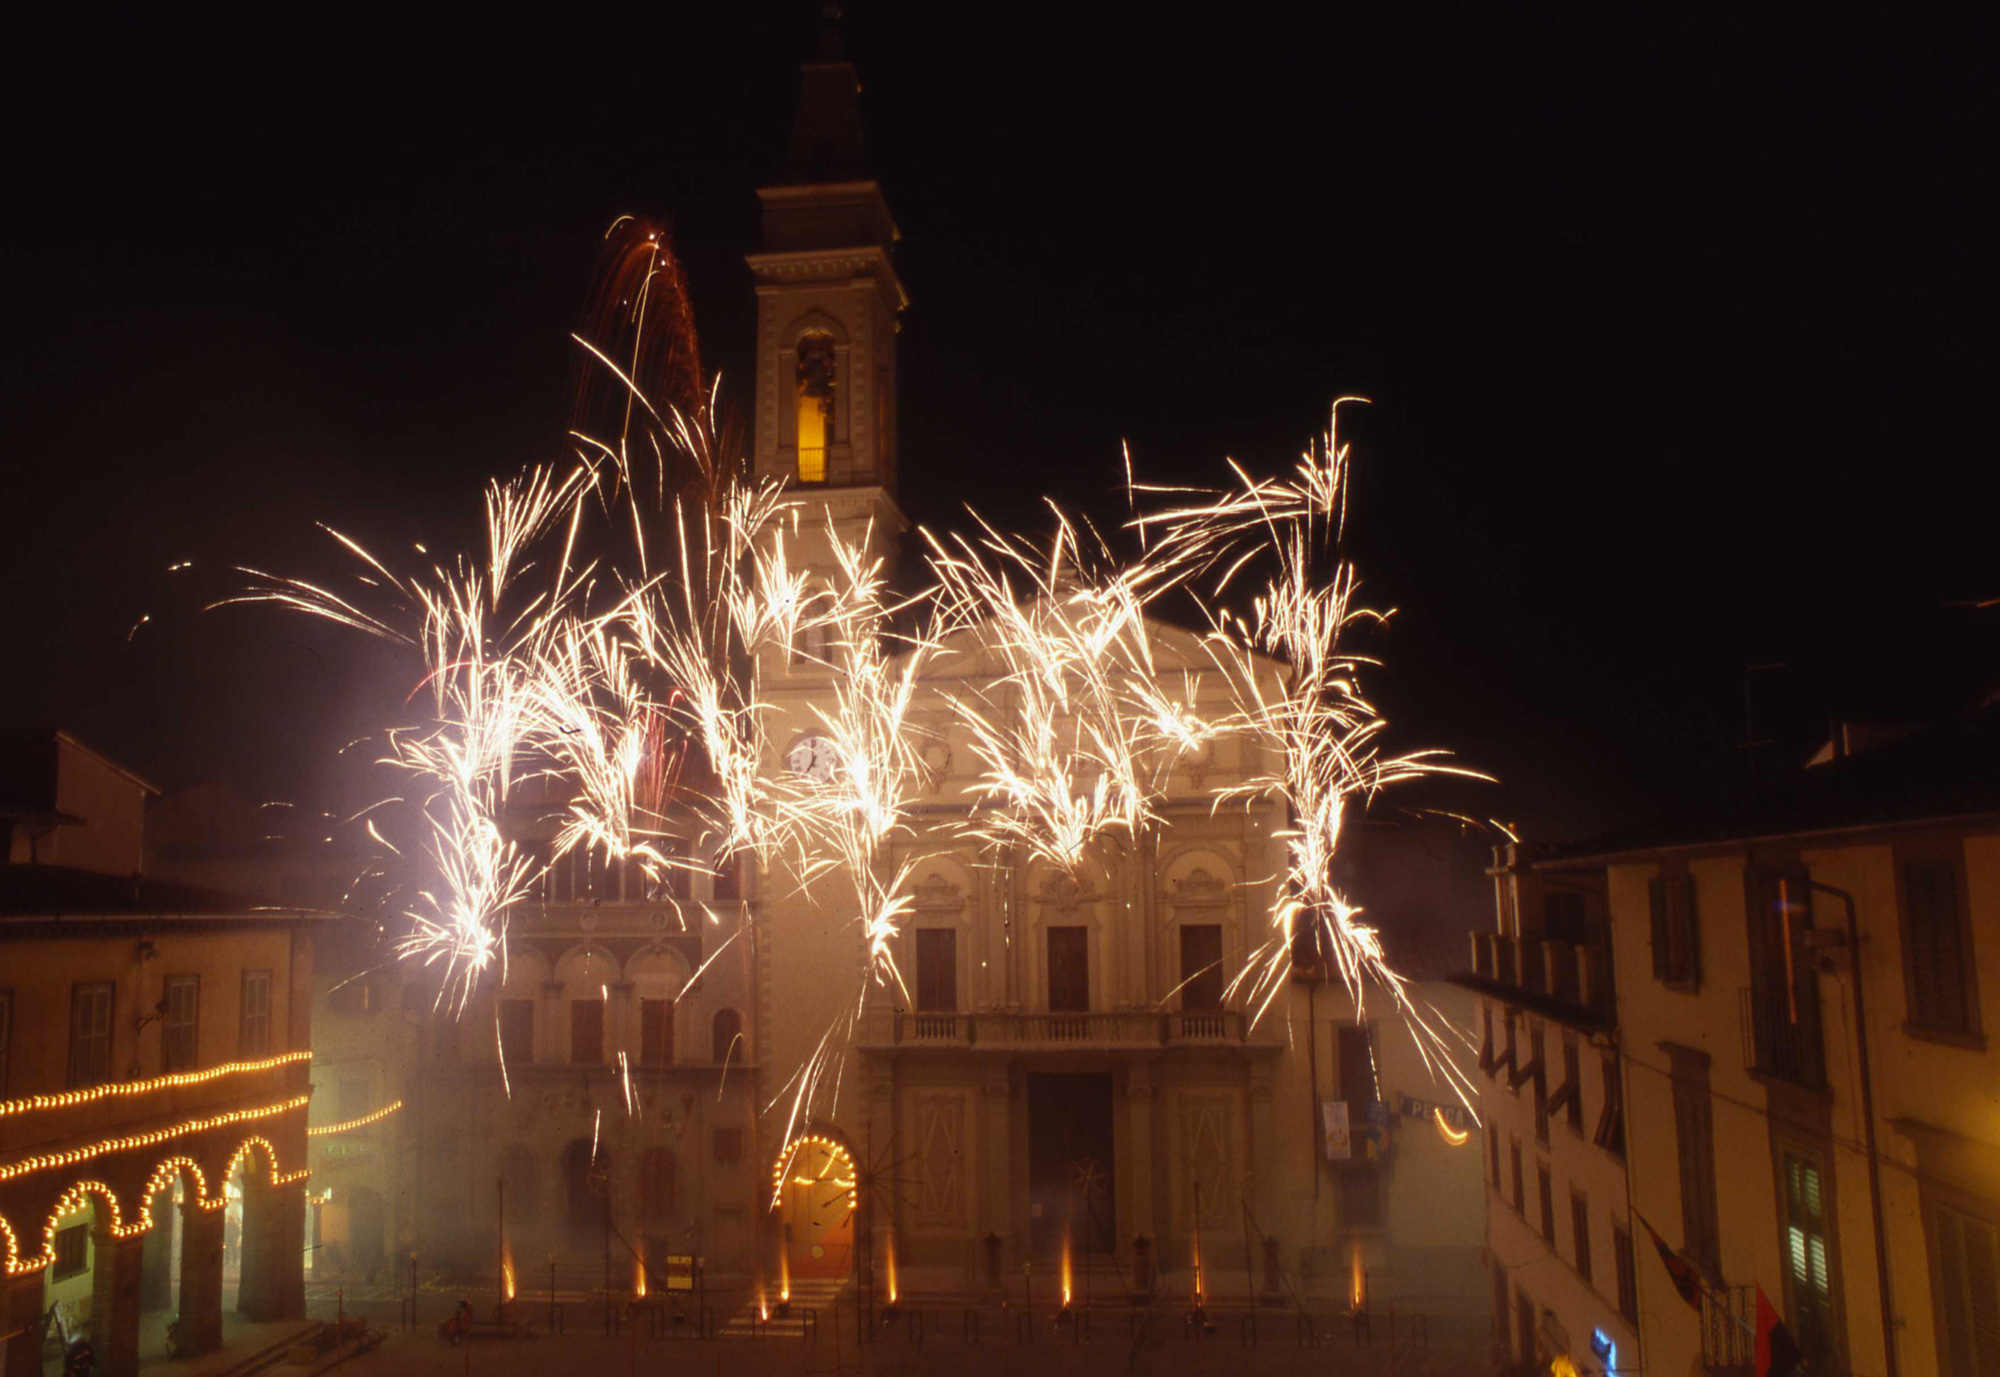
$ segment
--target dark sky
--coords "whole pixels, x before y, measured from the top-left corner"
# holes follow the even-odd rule
[[[1085,27],[1080,6],[894,9],[856,2],[847,17],[876,167],[904,235],[898,261],[913,302],[901,341],[904,505],[918,521],[951,522],[961,502],[1028,520],[1036,491],[1111,515],[1122,438],[1144,474],[1214,478],[1225,454],[1266,472],[1289,464],[1341,392],[1376,399],[1343,417],[1359,458],[1349,534],[1373,599],[1400,608],[1378,682],[1404,744],[1446,743],[1504,779],[1473,806],[1573,832],[1681,807],[1791,758],[1830,711],[1907,713],[1910,696],[1952,699],[2000,618],[1944,604],[2000,594],[1993,550],[1990,293],[1992,107],[1966,35],[1515,23],[1471,30],[1441,15],[1406,30],[1134,8],[1125,29]],[[333,32],[243,56],[244,33],[67,34],[9,95],[11,204],[0,237],[8,304],[0,395],[9,632],[0,721],[60,721],[176,788],[219,775],[261,792],[300,792],[405,671],[332,630],[262,612],[196,612],[236,560],[319,574],[339,568],[310,523],[323,518],[381,546],[464,541],[484,476],[560,455],[576,325],[603,227],[624,211],[668,220],[689,269],[708,361],[746,380],[756,185],[783,152],[799,63],[818,28],[811,5],[773,7],[707,30],[655,17],[545,42],[531,33]],[[1753,677],[1762,748],[1745,752],[1745,665],[1774,663]]]

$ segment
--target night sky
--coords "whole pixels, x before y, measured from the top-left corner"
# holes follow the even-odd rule
[[[912,299],[900,345],[903,505],[916,521],[951,524],[967,502],[1006,521],[1034,521],[1037,492],[1115,518],[1123,439],[1144,476],[1209,480],[1228,454],[1263,472],[1288,465],[1342,392],[1376,399],[1342,417],[1359,462],[1349,532],[1370,598],[1399,609],[1376,684],[1403,744],[1446,744],[1503,779],[1467,805],[1555,837],[1680,810],[1796,760],[1832,712],[1891,717],[1959,705],[2000,632],[2000,613],[1946,605],[2000,594],[1992,540],[1992,300],[1991,107],[1963,35],[1461,25],[1456,17],[1393,33],[1334,19],[1220,27],[1232,6],[1183,22],[1135,8],[1125,29],[1080,27],[1078,7],[933,7],[904,13],[856,2],[846,19],[876,169],[903,234],[897,262]],[[0,238],[8,305],[0,396],[8,631],[0,722],[60,722],[173,789],[220,777],[258,795],[309,795],[334,748],[410,687],[409,667],[334,630],[266,611],[198,612],[236,561],[322,576],[345,567],[310,524],[320,518],[383,548],[467,543],[485,476],[561,456],[577,325],[604,226],[625,211],[668,221],[689,271],[706,355],[746,404],[757,186],[784,151],[797,75],[819,23],[809,3],[698,31],[655,18],[544,45],[529,34],[332,33],[246,61],[218,34],[90,35],[77,65],[55,61],[9,90],[11,204]],[[1762,746],[1745,749],[1747,664],[1754,708]]]

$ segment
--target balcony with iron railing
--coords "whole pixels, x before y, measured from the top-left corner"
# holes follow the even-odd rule
[[[1816,988],[1768,991],[1746,988],[1740,990],[1740,1013],[1745,1065],[1753,1072],[1809,1089],[1825,1088],[1825,1064]]]
[[[1179,1047],[1221,1047],[1261,1045],[1263,1039],[1254,1039],[1243,1011],[1226,1009],[1174,1011],[1060,1012],[1035,1011],[923,1012],[900,1009],[879,1009],[866,1012],[857,1031],[857,1043],[866,1048],[1060,1050],[1144,1050]]]

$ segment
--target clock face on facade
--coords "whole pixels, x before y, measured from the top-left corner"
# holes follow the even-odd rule
[[[804,736],[793,745],[786,758],[787,767],[794,773],[803,775],[820,782],[831,781],[835,762],[834,748],[831,742],[821,736]]]

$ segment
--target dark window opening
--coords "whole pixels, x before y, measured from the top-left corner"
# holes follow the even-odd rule
[[[162,1070],[169,1073],[193,1069],[198,1064],[198,1029],[199,977],[195,975],[166,976],[163,984],[162,1011]]]
[[[1088,1012],[1090,1005],[1088,947],[1088,929],[1080,925],[1046,928],[1048,968],[1048,1007],[1051,1012],[1077,1013]]]
[[[662,998],[642,998],[640,1002],[641,1030],[640,1063],[644,1066],[664,1066],[672,1064],[674,1057],[674,1001]]]
[[[917,1011],[929,1013],[952,1013],[957,1011],[957,988],[956,931],[948,928],[923,928],[915,931],[917,987],[915,993]]]
[[[589,1000],[578,999],[570,1001],[571,1043],[570,1063],[581,1065],[598,1065],[604,1062],[605,1001],[601,999]]]
[[[534,1060],[534,1016],[535,1002],[530,999],[504,999],[501,1004],[500,1044],[503,1057],[509,1064],[527,1064]]]
[[[734,1009],[722,1009],[714,1015],[711,1024],[711,1060],[714,1064],[745,1061],[745,1050],[741,1045],[742,1024],[740,1015]]]
[[[1222,927],[1217,924],[1182,924],[1180,928],[1180,1003],[1183,1011],[1208,1011],[1220,1009],[1223,1003],[1224,977],[1222,965]]]
[[[247,1057],[260,1057],[268,1054],[271,1046],[271,995],[272,971],[265,970],[246,970],[242,974],[239,1042],[241,1054]]]
[[[1966,958],[1965,925],[1961,907],[1956,863],[1949,861],[1906,862],[1902,868],[1902,884],[1908,1022],[1923,1029],[1966,1035],[1975,1031],[1969,982],[1970,964]]]
[[[72,1015],[68,1081],[72,1088],[88,1087],[108,1080],[111,1075],[113,987],[112,982],[92,982],[74,985],[72,995]]]
[[[1651,924],[1653,973],[1656,979],[1672,986],[1693,989],[1699,985],[1699,933],[1693,877],[1688,874],[1656,878],[1649,882],[1649,901]]]
[[[1572,1220],[1573,1252],[1576,1269],[1588,1284],[1592,1279],[1589,1213],[1586,1197],[1572,1192],[1571,1211]]]
[[[82,1274],[89,1267],[89,1241],[90,1225],[83,1223],[58,1229],[54,1241],[53,1280],[62,1280]]]

